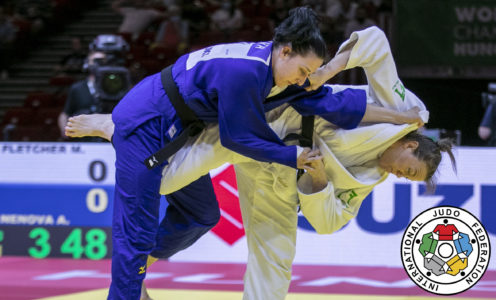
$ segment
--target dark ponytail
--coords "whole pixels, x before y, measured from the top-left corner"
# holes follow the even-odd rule
[[[290,10],[289,15],[275,30],[273,41],[273,46],[276,47],[289,44],[295,54],[304,55],[311,51],[315,53],[320,58],[325,60],[327,53],[327,49],[326,44],[322,36],[318,24],[317,14],[310,7],[297,7]]]
[[[453,169],[457,173],[456,161],[452,151],[453,145],[453,141],[450,139],[442,139],[436,142],[427,136],[420,134],[417,130],[409,133],[400,140],[405,141],[416,141],[420,144],[414,152],[414,154],[418,159],[426,164],[427,168],[427,174],[425,180],[427,187],[427,193],[434,193],[436,185],[436,177],[435,175],[442,158],[441,152],[445,152],[449,155]]]

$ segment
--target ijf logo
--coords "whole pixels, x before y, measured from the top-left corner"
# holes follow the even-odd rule
[[[401,246],[401,253],[403,265],[409,276],[420,288],[432,293],[442,295],[450,295],[462,292],[470,288],[478,282],[485,272],[489,264],[490,252],[490,243],[488,234],[478,219],[464,209],[448,206],[442,206],[426,210],[412,220],[404,233]]]

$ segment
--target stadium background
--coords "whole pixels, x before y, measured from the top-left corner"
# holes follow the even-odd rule
[[[5,1],[0,5],[16,29],[14,39],[2,55],[8,55],[8,62],[0,80],[0,121],[2,132],[0,153],[0,299],[32,299],[62,295],[62,299],[78,299],[72,293],[96,290],[97,298],[105,299],[104,290],[109,281],[110,228],[114,177],[113,150],[109,144],[72,141],[60,136],[56,120],[63,108],[70,84],[84,77],[83,73],[60,72],[56,67],[64,56],[70,53],[70,40],[79,36],[85,48],[98,34],[119,34],[129,42],[130,50],[125,53],[125,65],[134,81],[160,70],[182,53],[216,43],[270,39],[278,1],[237,1],[237,7],[243,12],[243,27],[232,31],[191,30],[187,40],[172,46],[156,40],[162,19],[153,22],[133,40],[130,34],[117,32],[123,17],[111,9],[112,1]],[[331,295],[337,299],[365,299],[395,297],[435,297],[419,289],[403,272],[399,251],[402,233],[410,221],[423,210],[438,205],[458,206],[468,210],[482,221],[495,246],[496,222],[492,215],[496,210],[496,150],[478,138],[476,131],[485,109],[480,96],[488,91],[488,84],[496,79],[496,3],[488,0],[466,1],[342,1],[356,4],[367,13],[367,17],[384,30],[390,38],[400,75],[406,86],[422,98],[431,111],[431,120],[427,127],[434,138],[441,136],[454,136],[461,146],[457,149],[458,175],[454,174],[449,165],[442,164],[439,186],[435,195],[424,196],[422,184],[390,178],[366,200],[357,219],[335,234],[328,236],[317,235],[302,215],[299,220],[298,240],[291,297],[308,297],[295,299],[315,299]],[[211,172],[222,210],[221,222],[194,246],[151,268],[148,279],[152,297],[160,298],[164,290],[185,293],[175,299],[209,297],[207,290],[215,292],[212,299],[241,299],[243,266],[247,253],[232,167],[226,165]],[[456,297],[496,299],[496,263],[492,260],[483,278],[474,288]],[[323,29],[331,51],[335,51],[352,19],[334,18],[323,14],[327,25]],[[210,17],[219,8],[215,1],[184,2],[182,18],[193,24],[199,7]],[[361,84],[365,79],[358,69],[336,77],[330,82]],[[287,5],[310,4],[318,11],[325,11],[334,1],[291,1]],[[23,15],[23,6],[40,4],[38,19],[32,14]],[[167,13],[167,4],[155,0],[154,9]]]

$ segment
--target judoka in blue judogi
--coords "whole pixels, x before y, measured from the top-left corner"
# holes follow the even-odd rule
[[[240,43],[213,46],[179,57],[172,69],[173,82],[187,105],[201,121],[218,123],[222,145],[229,149],[259,161],[274,162],[295,168],[310,155],[299,146],[286,146],[270,128],[265,119],[265,113],[286,102],[303,115],[319,115],[340,127],[352,128],[358,125],[366,110],[366,96],[363,90],[346,90],[333,96],[327,101],[316,101],[329,91],[323,88],[309,93],[301,87],[310,73],[314,72],[323,62],[326,52],[325,44],[316,26],[315,15],[310,9],[300,8],[276,29],[274,42]],[[159,225],[158,216],[160,193],[161,169],[166,163],[150,170],[142,163],[145,159],[177,138],[183,131],[183,125],[164,88],[159,73],[146,78],[138,84],[121,100],[112,113],[112,119],[115,124],[113,143],[116,150],[116,182],[113,224],[112,282],[109,293],[109,299],[139,299],[142,280],[145,276],[148,255],[158,258],[166,258],[189,246],[218,222],[220,213],[209,175],[205,175],[181,190],[167,196],[168,206],[164,220]],[[309,30],[297,30],[299,37],[291,27],[305,27]]]

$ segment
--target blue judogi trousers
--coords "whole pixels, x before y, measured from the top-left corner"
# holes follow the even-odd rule
[[[164,146],[168,141],[163,133],[170,124],[164,117],[156,117],[144,123],[128,136],[121,135],[117,127],[113,137],[113,143],[116,150],[116,182],[112,230],[113,251],[112,256],[112,282],[110,287],[108,299],[126,299],[139,300],[142,282],[146,274],[146,261],[149,254],[158,258],[167,258],[179,251],[188,247],[209,230],[217,223],[220,217],[220,212],[209,175],[204,176],[183,189],[165,197],[169,203],[164,219],[159,225],[159,216],[160,196],[159,191],[162,166],[149,170],[143,163],[144,159]]]

